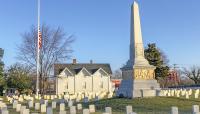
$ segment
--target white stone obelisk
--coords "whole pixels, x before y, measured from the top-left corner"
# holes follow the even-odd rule
[[[126,65],[122,68],[121,67],[123,80],[117,93],[118,96],[129,97],[129,98],[142,97],[156,96],[157,92],[160,88],[160,87],[156,80],[155,79],[155,75],[154,71],[156,67],[153,66],[149,64],[149,62],[145,59],[144,54],[144,48],[143,44],[141,28],[139,12],[139,8],[137,3],[135,1],[132,5],[131,10],[131,22],[130,41],[130,57]]]
[[[148,61],[144,58],[144,49],[142,37],[141,26],[140,21],[139,8],[137,3],[135,2],[134,2],[131,8],[131,23],[130,40],[130,61],[131,66],[135,65],[144,66],[149,65]]]

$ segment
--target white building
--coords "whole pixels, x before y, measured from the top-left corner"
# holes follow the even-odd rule
[[[87,64],[82,64],[76,63],[75,59],[74,62],[71,64],[55,64],[54,67],[54,72],[57,78],[56,81],[56,94],[67,94],[71,95],[86,94],[91,94],[94,96],[102,94],[100,93],[108,94],[112,92],[113,92],[112,85],[110,78],[112,74],[112,72],[109,64],[95,64],[91,63]]]

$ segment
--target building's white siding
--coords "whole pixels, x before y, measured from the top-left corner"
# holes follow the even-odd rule
[[[96,71],[94,74],[90,74],[90,75],[83,70],[81,70],[77,75],[73,76],[69,76],[59,75],[57,79],[58,80],[56,86],[57,84],[57,94],[64,94],[64,92],[71,94],[82,93],[86,93],[84,92],[91,93],[95,93],[108,92],[110,91],[112,86],[111,83],[110,79],[110,75],[108,75],[105,71],[101,70]]]

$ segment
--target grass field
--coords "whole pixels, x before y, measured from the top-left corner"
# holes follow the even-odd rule
[[[114,114],[125,114],[125,107],[128,105],[132,105],[133,107],[133,111],[138,113],[139,114],[169,114],[172,106],[177,106],[179,109],[179,114],[192,114],[192,105],[200,105],[200,99],[196,99],[192,98],[189,99],[172,97],[155,97],[153,98],[141,98],[131,99],[117,98],[107,99],[101,100],[97,102],[91,102],[87,104],[83,104],[84,109],[85,108],[88,108],[88,105],[91,104],[95,104],[97,113],[93,113],[96,114],[102,114],[102,112],[104,112],[105,107],[112,107],[113,113]],[[20,113],[16,113],[14,109],[13,111],[11,107],[12,105],[7,102],[8,103],[8,107],[10,114],[18,114]],[[55,113],[53,114],[58,114],[59,110],[59,108],[58,108],[54,110]],[[79,111],[78,114],[82,114],[82,111]],[[35,112],[32,108],[31,111],[31,112]],[[26,105],[25,103],[24,105]]]

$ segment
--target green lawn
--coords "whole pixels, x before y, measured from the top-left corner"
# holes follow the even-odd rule
[[[83,104],[85,108],[88,108],[88,105],[91,104],[95,104],[97,113],[93,113],[96,114],[102,114],[102,112],[104,112],[105,107],[110,106],[108,107],[112,107],[113,113],[114,114],[125,114],[125,107],[128,105],[132,105],[133,107],[133,111],[138,113],[139,114],[169,114],[172,106],[177,106],[179,109],[179,114],[192,114],[192,105],[200,105],[200,99],[196,99],[192,98],[189,99],[172,97],[156,97],[152,98],[143,98],[129,99],[117,98],[107,99],[101,100],[97,102],[91,102],[88,104]],[[10,112],[10,114],[17,114],[14,109],[13,111],[11,108],[11,104],[8,103],[8,108]],[[59,108],[58,108],[54,110],[55,113],[53,114],[58,114]],[[35,112],[32,108],[31,112]],[[78,114],[82,114],[80,110]],[[24,105],[26,105],[25,103]]]
[[[125,112],[125,107],[128,105],[132,105],[133,107],[133,111],[137,112],[139,114],[169,114],[172,106],[177,106],[179,109],[179,113],[182,114],[192,114],[192,105],[200,105],[200,99],[196,99],[192,98],[190,99],[171,97],[156,97],[152,98],[142,98],[130,99],[126,99],[120,98],[122,99],[116,98],[102,100],[98,102],[95,103],[97,109],[103,110],[106,106],[112,107],[113,111],[116,112]],[[118,113],[121,114],[125,114],[123,113]]]

